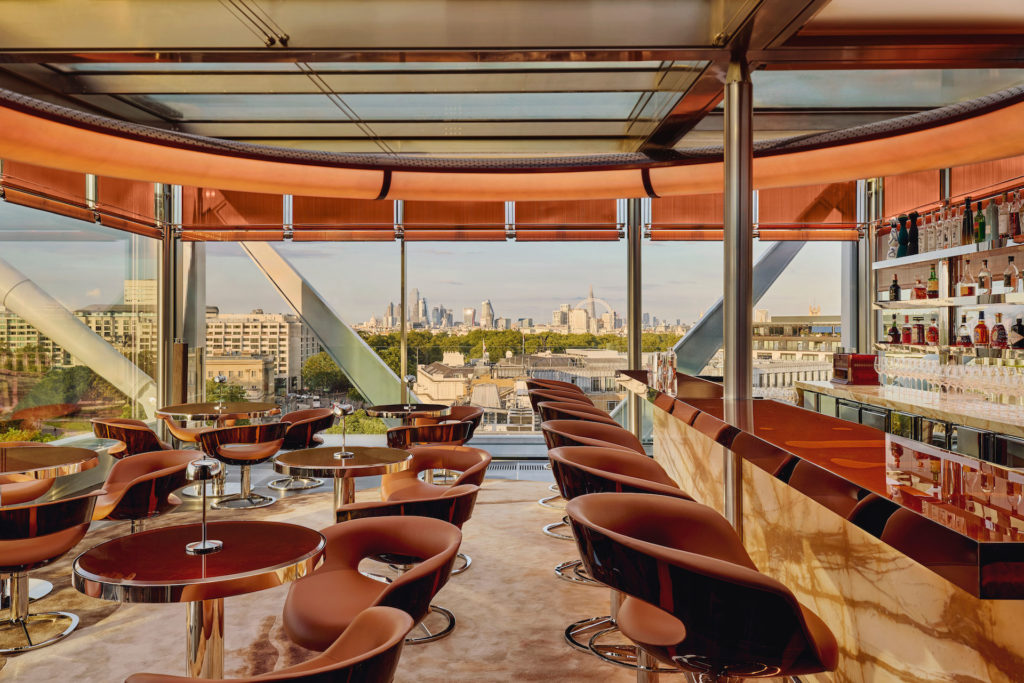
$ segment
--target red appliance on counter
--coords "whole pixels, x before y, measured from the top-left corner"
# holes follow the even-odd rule
[[[833,355],[833,375],[830,381],[835,384],[852,385],[879,385],[878,376],[874,366],[876,356],[867,354],[837,353]]]

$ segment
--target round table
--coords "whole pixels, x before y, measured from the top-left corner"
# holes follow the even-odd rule
[[[0,474],[6,475],[15,474],[26,475],[35,479],[47,479],[81,472],[98,464],[98,453],[91,449],[62,446],[46,446],[42,443],[38,446],[12,446],[6,447],[0,441]]]
[[[385,405],[377,405],[366,408],[365,411],[368,416],[384,418],[400,418],[405,422],[411,413],[417,413],[429,417],[443,417],[449,415],[451,411],[451,407],[443,404],[389,404]]]
[[[204,402],[172,405],[163,407],[156,411],[156,416],[189,421],[217,421],[223,419],[253,419],[263,417],[280,412],[280,408],[276,403],[266,402]]]
[[[209,522],[208,536],[223,541],[223,550],[205,555],[190,555],[185,552],[186,544],[201,538],[201,524],[192,524],[159,528],[113,539],[85,551],[74,560],[72,577],[74,587],[85,595],[102,599],[128,603],[186,603],[187,676],[220,679],[223,675],[224,598],[275,587],[303,576],[312,571],[325,546],[325,539],[319,532],[299,525],[262,521]]]
[[[335,457],[343,450],[339,447],[321,447],[297,450],[280,454],[274,460],[275,472],[290,476],[334,478],[334,509],[354,501],[356,477],[380,475],[406,470],[411,466],[412,454],[408,451],[384,447],[368,447],[352,446],[347,448],[352,455],[348,457]]]

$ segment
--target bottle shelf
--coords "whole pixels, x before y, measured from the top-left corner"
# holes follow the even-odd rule
[[[909,256],[880,260],[872,263],[872,270],[879,270],[934,261],[942,259],[975,254],[1002,253],[1016,254],[1016,248],[1024,247],[1024,243],[1010,242],[1001,246],[991,240],[986,242],[957,246],[944,249],[925,252]]]
[[[933,354],[937,355],[944,350],[953,356],[969,358],[987,358],[1019,361],[1024,360],[1024,349],[998,349],[954,346],[946,347],[931,345],[905,344],[896,344],[885,342],[874,342],[875,351],[882,351],[898,353],[919,354]]]
[[[947,297],[931,299],[919,299],[895,301],[877,301],[873,303],[873,309],[878,310],[911,310],[982,306],[991,305],[1024,305],[1024,292],[1005,293],[957,297]]]

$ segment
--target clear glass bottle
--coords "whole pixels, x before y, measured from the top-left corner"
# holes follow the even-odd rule
[[[939,342],[939,331],[936,318],[932,317],[926,332],[926,343],[930,345],[937,345]]]
[[[1014,256],[1009,256],[1007,268],[1003,272],[1002,292],[1014,292],[1016,289],[1018,280],[1020,276],[1019,271],[1014,262]]]
[[[975,296],[977,289],[977,285],[970,268],[970,260],[966,258],[961,270],[961,276],[957,286],[957,296]]]
[[[915,317],[914,322],[912,327],[913,331],[913,343],[917,345],[924,345],[926,342],[926,336],[925,327],[923,321],[923,317]]]
[[[1008,334],[1006,328],[1002,321],[1002,313],[995,313],[995,324],[991,330],[990,343],[990,347],[994,349],[1005,349],[1009,347]]]
[[[958,328],[956,344],[954,345],[965,347],[973,347],[973,342],[971,332],[967,325],[966,314],[962,314],[961,318],[961,322]]]
[[[904,324],[901,329],[901,343],[906,344],[913,344],[913,330],[910,322],[909,315],[905,316]]]
[[[1015,191],[1009,209],[1009,238],[1015,242],[1021,242],[1022,228],[1020,213],[1022,203],[1019,191]]]
[[[984,348],[989,346],[990,338],[988,327],[985,322],[984,311],[979,311],[979,316],[978,321],[974,328],[973,335],[974,346]]]
[[[1009,230],[1009,214],[1010,196],[1008,192],[1003,195],[998,207],[998,227],[999,243],[1001,247],[1006,244],[1008,240]]]
[[[983,259],[983,264],[980,270],[979,269],[977,292],[978,295],[992,294],[992,277],[991,272],[988,268],[988,263],[987,259]]]

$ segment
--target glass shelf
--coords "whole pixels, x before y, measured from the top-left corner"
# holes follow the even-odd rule
[[[1008,360],[1024,360],[1024,349],[998,349],[954,346],[942,347],[934,345],[904,344],[896,344],[878,341],[874,343],[874,350],[900,353],[921,354],[933,354],[937,355],[944,351],[954,356],[970,358],[986,358]]]
[[[1024,305],[1024,293],[1019,292],[957,297],[947,297],[931,299],[923,299],[892,301],[877,301],[872,303],[874,310],[930,309],[1008,304],[1009,305]]]

